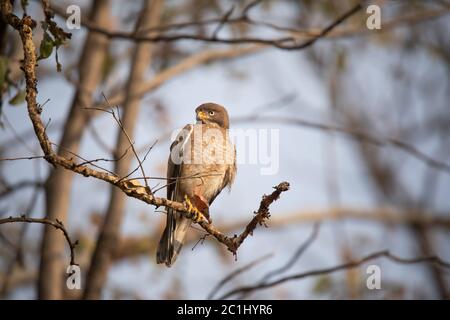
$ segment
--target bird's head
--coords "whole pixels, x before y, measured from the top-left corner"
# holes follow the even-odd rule
[[[202,123],[206,124],[210,124],[217,125],[222,128],[229,129],[229,119],[228,114],[226,110],[223,106],[213,103],[204,103],[196,108],[195,113],[196,111],[196,120]]]

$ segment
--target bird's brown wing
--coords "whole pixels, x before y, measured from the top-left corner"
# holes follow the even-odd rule
[[[193,130],[193,124],[188,124],[183,128],[177,136],[175,140],[170,147],[170,153],[168,161],[167,176],[167,199],[174,200],[175,191],[177,188],[178,180],[176,179],[180,178],[181,172],[181,164],[178,162],[174,163],[173,159],[183,159],[184,146],[189,140]]]
[[[167,178],[167,199],[174,201],[177,196],[179,185],[179,179],[181,175],[181,169],[182,163],[173,160],[182,159],[184,150],[183,146],[190,138],[193,127],[190,123],[182,129],[170,147],[170,153],[168,161]],[[157,252],[157,263],[165,263],[168,267],[175,261],[178,249],[175,244],[177,224],[179,225],[180,215],[172,209],[168,208],[166,215],[166,227],[160,240]]]
[[[231,163],[227,168],[227,170],[224,178],[224,182],[223,188],[227,186],[230,188],[231,188],[231,186],[234,182],[237,171],[236,154],[236,148],[233,144],[232,152],[232,156],[231,154],[232,159]]]

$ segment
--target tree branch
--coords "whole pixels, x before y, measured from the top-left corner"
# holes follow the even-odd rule
[[[307,40],[302,42],[298,43],[296,37],[290,35],[278,38],[270,39],[266,39],[254,37],[228,38],[218,38],[216,32],[209,36],[185,33],[173,34],[169,34],[160,33],[150,36],[146,36],[141,33],[132,32],[112,31],[93,24],[88,21],[84,21],[83,25],[89,29],[110,38],[141,42],[171,42],[181,40],[189,40],[232,45],[237,44],[255,44],[272,46],[284,50],[300,50],[308,47],[312,45],[317,41],[326,36],[334,29],[362,9],[362,0],[359,3],[348,10],[337,18],[327,26]],[[250,9],[261,1],[254,1],[244,9],[243,13],[237,18],[232,19],[226,14],[219,18],[198,22],[185,23],[166,26],[159,26],[152,29],[144,30],[145,32],[152,31],[162,31],[170,29],[175,29],[187,27],[195,25],[205,25],[213,23],[219,23],[219,26],[230,23],[244,22],[250,24],[259,24],[248,18],[247,14]],[[57,11],[62,14],[61,10]]]
[[[306,225],[319,222],[328,223],[335,221],[353,221],[384,224],[388,226],[402,227],[406,227],[410,225],[423,225],[432,228],[442,228],[443,231],[450,229],[450,219],[443,213],[438,217],[426,212],[422,214],[417,213],[407,210],[396,210],[385,208],[375,208],[371,209],[344,207],[339,207],[330,209],[314,210],[304,210],[290,214],[278,215],[270,220],[270,230],[281,229],[288,226],[299,225]],[[159,234],[148,236],[127,237],[121,241],[115,254],[115,259],[119,260],[148,254],[150,252],[155,251],[155,243],[157,243]],[[243,228],[247,223],[247,221],[238,221],[221,227],[222,233],[232,233]],[[192,234],[187,236],[187,242],[193,242],[197,240],[197,235]]]
[[[36,223],[48,225],[60,230],[61,230],[69,246],[70,250],[70,265],[79,265],[75,261],[75,254],[74,250],[79,241],[72,242],[68,232],[62,222],[58,220],[54,221],[48,219],[42,218],[33,218],[25,216],[21,216],[19,217],[12,217],[4,218],[0,219],[0,224],[13,223],[17,222],[32,223]]]
[[[236,277],[257,265],[273,256],[273,254],[267,254],[254,260],[240,268],[237,269],[233,271],[227,275],[216,284],[213,288],[206,299],[211,300],[222,287]]]
[[[6,185],[0,193],[0,199],[9,195],[24,188],[30,188],[28,187],[37,188],[43,188],[45,184],[41,181],[25,180],[12,184],[10,184]]]
[[[320,223],[316,223],[313,228],[313,230],[306,240],[302,243],[289,260],[282,266],[271,271],[262,276],[259,284],[267,283],[270,279],[277,275],[280,275],[286,271],[294,265],[294,264],[312,244],[315,240],[319,233]],[[265,257],[263,257],[231,273],[218,283],[211,292],[208,296],[208,299],[212,299],[217,293],[224,284],[233,278],[237,276],[243,272],[248,270],[254,266],[260,261]],[[245,294],[242,294],[239,299],[243,298]]]
[[[319,269],[284,277],[276,280],[252,286],[245,286],[234,289],[222,295],[219,299],[225,299],[237,294],[253,292],[274,287],[281,284],[289,281],[298,280],[310,277],[328,274],[343,270],[354,268],[359,266],[365,263],[379,258],[384,257],[394,262],[402,264],[414,264],[426,262],[432,263],[445,268],[450,268],[450,263],[444,261],[436,255],[414,258],[403,258],[393,255],[389,251],[385,250],[370,254],[358,260],[352,261],[332,267],[321,269]]]

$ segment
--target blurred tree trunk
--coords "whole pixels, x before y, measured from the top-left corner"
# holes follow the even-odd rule
[[[78,152],[83,132],[87,122],[87,111],[82,109],[91,105],[93,100],[92,96],[101,79],[103,64],[109,42],[107,38],[97,33],[90,32],[87,36],[79,64],[79,84],[73,99],[70,111],[66,121],[58,152],[62,156],[74,157],[66,151]],[[64,243],[61,239],[61,235],[53,228],[45,227],[42,243],[38,290],[38,298],[43,299],[61,299],[63,291],[65,266],[62,259],[64,255]],[[71,171],[60,168],[56,168],[51,172],[46,183],[46,208],[47,218],[54,220],[58,219],[66,223],[70,202],[71,187],[73,175]],[[110,19],[110,0],[95,0],[91,9],[90,20],[101,27],[108,27]]]
[[[119,189],[112,187],[109,205],[91,262],[91,266],[87,275],[84,299],[99,299],[106,280],[114,251],[118,244],[119,238],[127,196]],[[125,129],[131,140],[133,140],[133,133],[135,129],[139,112],[140,103],[140,99],[135,97],[140,85],[145,80],[145,74],[151,64],[152,58],[152,43],[141,42],[136,44],[134,49],[129,77],[127,81],[126,94],[122,115],[123,128]],[[135,31],[144,30],[158,25],[163,2],[160,0],[146,0],[143,5],[143,9],[136,23]],[[116,162],[114,172],[120,177],[126,176],[129,172],[134,156],[130,150],[120,161]],[[122,155],[130,145],[129,141],[123,132],[119,128],[117,137],[116,150],[116,155]]]

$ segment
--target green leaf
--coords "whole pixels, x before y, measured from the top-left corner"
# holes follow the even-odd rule
[[[8,70],[8,58],[5,56],[0,56],[0,93],[3,88],[3,86],[6,81],[7,74]]]
[[[24,102],[25,100],[26,95],[26,91],[24,90],[18,90],[14,97],[13,97],[9,100],[9,104],[15,106],[16,106]]]
[[[54,45],[54,41],[52,37],[46,32],[45,33],[40,45],[40,54],[38,58],[38,60],[44,59],[48,58],[51,54],[53,50]]]

